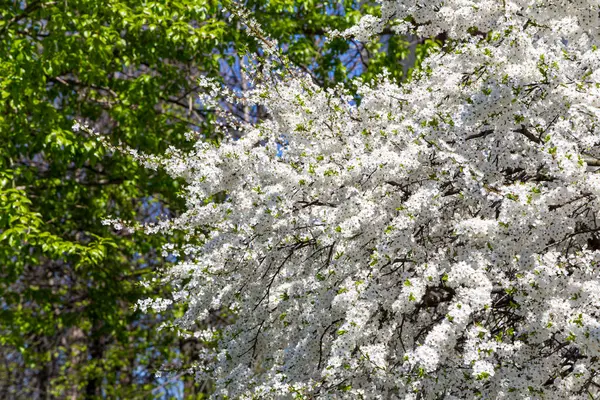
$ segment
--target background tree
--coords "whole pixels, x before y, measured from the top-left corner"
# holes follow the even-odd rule
[[[259,51],[256,40],[226,21],[218,1],[181,0],[140,2],[127,0],[3,1],[0,6],[0,239],[0,398],[146,398],[156,395],[187,397],[207,391],[185,376],[156,379],[153,374],[165,358],[182,367],[195,357],[195,341],[181,340],[170,330],[155,330],[161,319],[132,310],[137,299],[157,295],[156,289],[139,286],[138,282],[160,268],[164,261],[159,249],[165,240],[132,232],[117,232],[100,224],[107,215],[148,222],[162,216],[176,216],[181,208],[180,181],[167,178],[163,172],[144,169],[125,155],[108,152],[87,135],[71,131],[74,119],[87,121],[96,129],[140,151],[162,155],[169,146],[190,148],[184,134],[191,129],[211,138],[214,115],[204,110],[196,99],[202,89],[195,81],[201,76],[217,77],[233,89],[248,89],[239,71],[243,53]],[[361,2],[247,1],[246,4],[290,57],[324,87],[363,74],[367,77],[387,66],[398,80],[404,71],[398,60],[407,52],[402,38],[387,34],[365,45],[345,38],[324,42],[325,28],[344,30],[355,23],[364,12],[377,13],[377,9]],[[231,109],[239,118],[258,117],[257,110]]]

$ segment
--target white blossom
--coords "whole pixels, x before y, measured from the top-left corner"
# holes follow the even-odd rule
[[[183,230],[190,240],[186,259],[166,273],[174,288],[173,300],[188,302],[187,313],[174,323],[186,330],[218,309],[230,309],[231,316],[205,372],[216,380],[216,398],[285,398],[296,393],[307,398],[424,399],[587,399],[599,396],[600,269],[599,182],[594,166],[600,165],[600,97],[599,5],[597,0],[430,1],[382,1],[382,19],[370,17],[347,33],[368,38],[390,23],[395,30],[427,37],[445,32],[450,38],[439,52],[429,55],[411,82],[398,87],[383,75],[375,85],[359,85],[360,106],[343,89],[325,90],[297,71],[284,73],[272,62],[273,78],[260,80],[243,101],[263,104],[270,118],[254,126],[243,124],[244,134],[240,139],[226,138],[218,145],[199,142],[189,154],[173,150],[162,159],[146,158],[150,166],[161,164],[171,175],[185,179],[187,210],[181,217],[146,227],[152,233]],[[164,309],[168,302],[140,302],[140,308]],[[219,92],[213,81],[202,82]]]

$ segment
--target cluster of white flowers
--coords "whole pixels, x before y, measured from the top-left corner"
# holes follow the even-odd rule
[[[389,23],[397,30],[422,35],[449,34],[443,49],[425,59],[423,71],[401,88],[382,77],[377,84],[359,87],[359,106],[342,90],[323,90],[298,73],[259,83],[246,98],[267,108],[270,118],[255,126],[248,125],[241,140],[227,139],[217,145],[199,142],[191,153],[175,152],[161,162],[172,175],[187,180],[187,212],[178,218],[152,227],[151,232],[183,228],[190,237],[185,259],[168,274],[175,288],[174,301],[187,301],[187,314],[177,322],[182,329],[193,329],[197,321],[224,307],[236,316],[222,332],[217,350],[202,357],[211,361],[203,372],[215,378],[218,396],[249,398],[479,399],[597,399],[600,386],[600,228],[598,224],[600,180],[594,170],[600,156],[600,97],[599,4],[597,0],[452,0],[442,1],[383,1],[382,21],[368,20],[351,32],[365,37]],[[168,303],[160,301],[142,305],[162,309]]]

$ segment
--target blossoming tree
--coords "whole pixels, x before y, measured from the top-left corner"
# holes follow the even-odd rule
[[[165,274],[175,287],[172,299],[141,304],[161,309],[173,301],[188,302],[187,313],[174,323],[191,334],[219,342],[197,374],[216,379],[217,395],[232,398],[499,399],[597,399],[600,386],[600,235],[599,214],[600,98],[599,4],[597,0],[451,0],[445,1],[383,1],[381,18],[369,17],[345,34],[364,38],[385,29],[422,36],[448,34],[443,49],[429,56],[411,82],[399,87],[382,76],[376,84],[359,86],[358,99],[338,90],[324,90],[289,66],[269,63],[255,74],[257,84],[244,101],[265,106],[270,117],[256,125],[244,125],[242,139],[226,139],[217,145],[199,141],[191,154],[172,150],[168,157],[148,159],[149,166],[160,164],[173,176],[185,179],[188,211],[179,218],[146,227],[149,232],[187,231],[191,244],[177,251],[181,261]],[[223,307],[232,311],[233,319],[222,331],[193,332],[197,323]]]

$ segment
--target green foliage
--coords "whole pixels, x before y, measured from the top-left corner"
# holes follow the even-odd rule
[[[75,118],[91,121],[100,130],[135,148],[152,153],[164,152],[168,145],[185,146],[184,133],[191,128],[201,129],[209,116],[201,115],[190,102],[196,94],[194,74],[219,75],[219,54],[236,42],[246,42],[219,17],[217,2],[179,1],[72,1],[17,3],[7,6],[7,18],[0,21],[0,96],[0,210],[0,295],[3,307],[0,322],[0,344],[5,362],[0,370],[2,397],[95,397],[103,393],[112,398],[146,398],[169,391],[152,375],[162,362],[182,355],[174,333],[156,331],[157,320],[131,310],[137,299],[154,294],[136,283],[160,266],[161,258],[156,252],[162,241],[137,234],[119,234],[100,222],[111,214],[126,219],[153,219],[160,213],[170,214],[181,206],[177,182],[166,178],[161,172],[148,172],[124,156],[108,154],[95,140],[71,130]]]

